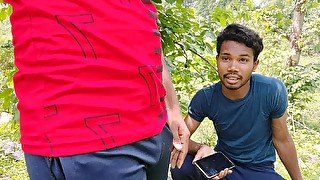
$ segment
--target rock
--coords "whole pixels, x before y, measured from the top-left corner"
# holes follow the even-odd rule
[[[1,112],[0,117],[0,124],[9,122],[13,117],[14,116],[10,114],[5,112]]]
[[[6,140],[0,141],[0,148],[4,153],[6,155],[11,156],[16,160],[24,160],[24,154],[21,148],[21,145],[18,143],[10,141],[12,140],[7,139]],[[0,180],[2,180],[1,178]]]

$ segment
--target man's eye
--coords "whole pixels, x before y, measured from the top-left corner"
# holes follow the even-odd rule
[[[223,62],[224,61],[228,61],[230,59],[227,57],[222,57]]]
[[[244,63],[248,62],[248,60],[243,58],[244,59],[240,59],[239,62]]]

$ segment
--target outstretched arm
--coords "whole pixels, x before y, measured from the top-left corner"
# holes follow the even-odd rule
[[[163,74],[162,72],[163,80],[163,84],[166,90],[167,94],[165,98],[166,106],[167,106],[168,118],[168,124],[173,134],[173,146],[174,146],[171,157],[173,157],[173,153],[175,158],[171,158],[171,167],[175,168],[176,166],[180,168],[182,165],[187,154],[188,150],[188,145],[190,134],[188,129],[182,117],[178,100],[175,90],[173,86],[172,81],[164,60],[163,61]]]
[[[301,180],[302,178],[300,170],[298,163],[298,160],[296,151],[294,143],[288,131],[286,123],[287,118],[288,116],[286,111],[285,113],[282,117],[275,119],[272,120],[272,139],[278,154],[282,162],[286,168],[292,180]]]
[[[195,155],[193,162],[194,162],[200,159],[215,153],[215,152],[212,147],[209,146],[204,144],[198,143],[190,139],[189,142],[189,146],[188,150],[189,154],[191,154]],[[199,127],[200,123],[188,115],[185,119],[186,124],[189,130],[191,135],[195,132],[198,127]],[[222,170],[219,174],[212,179],[214,180],[221,179],[228,175],[229,174],[233,172],[227,168],[226,169]]]
[[[189,145],[188,152],[190,154],[195,155],[195,157],[193,161],[195,161],[207,156],[208,156],[214,153],[213,149],[210,147],[204,144],[199,143],[194,141],[190,139],[189,141]],[[191,135],[194,133],[199,126],[200,124],[201,123],[195,120],[191,117],[189,115],[185,117],[185,122],[189,130]]]

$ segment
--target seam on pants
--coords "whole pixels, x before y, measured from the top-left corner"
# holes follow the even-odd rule
[[[170,140],[169,138],[173,138],[172,135],[171,131],[170,130],[168,126],[167,128],[166,124],[163,128],[163,129],[160,135],[161,135],[161,146],[162,146],[161,148],[160,157],[158,161],[159,162],[163,157],[164,151],[166,151],[166,142],[167,144],[166,140]],[[167,137],[168,136],[168,139],[166,139]]]
[[[52,180],[57,180],[53,172],[52,173],[52,169],[53,157],[45,157],[47,163],[47,167],[50,173],[51,177]]]

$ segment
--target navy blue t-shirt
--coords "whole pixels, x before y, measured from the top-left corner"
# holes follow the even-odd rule
[[[252,74],[250,81],[250,89],[248,93],[244,98],[237,100],[231,100],[225,97],[222,92],[221,81],[198,91],[191,101],[188,111],[189,115],[194,119],[200,122],[206,117],[212,120],[217,133],[218,139],[215,149],[224,153],[233,160],[239,163],[244,163],[248,165],[252,164],[269,163],[273,163],[275,160],[275,150],[272,141],[272,134],[271,123],[272,119],[281,117],[285,112],[288,104],[287,97],[287,92],[283,83],[277,79],[257,74]]]

